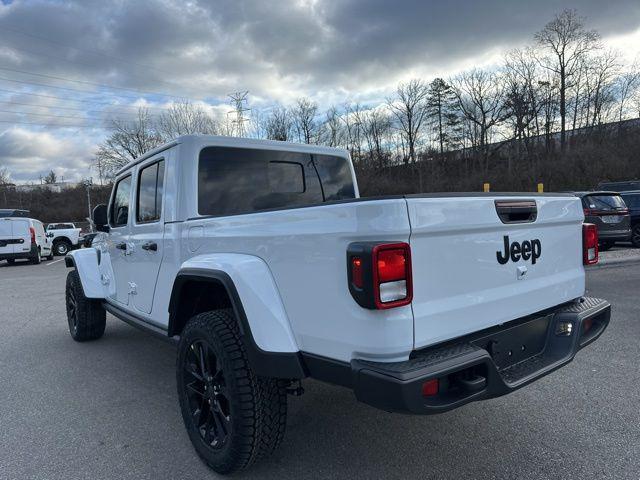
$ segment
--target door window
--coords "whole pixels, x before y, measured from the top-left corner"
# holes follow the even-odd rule
[[[161,217],[164,171],[164,161],[162,160],[147,166],[140,170],[138,181],[136,208],[136,222],[142,223],[158,221]]]
[[[110,222],[111,226],[116,227],[127,225],[129,209],[131,184],[131,176],[129,175],[119,181],[116,185],[112,201],[110,213]]]

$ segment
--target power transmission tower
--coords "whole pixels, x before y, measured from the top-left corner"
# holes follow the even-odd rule
[[[245,112],[249,112],[251,110],[246,107],[248,92],[247,90],[242,92],[235,92],[228,95],[230,99],[230,103],[235,109],[227,113],[234,115],[236,116],[232,121],[234,128],[234,134],[238,137],[245,137],[246,135],[245,123],[250,120],[244,116]]]

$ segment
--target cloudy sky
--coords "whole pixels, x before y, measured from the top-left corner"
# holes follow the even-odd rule
[[[151,113],[157,113],[180,97],[207,104],[213,113],[221,116],[229,109],[227,94],[233,91],[250,90],[249,106],[257,111],[277,101],[286,105],[299,96],[309,96],[323,107],[355,99],[371,106],[384,100],[400,81],[419,76],[427,80],[477,66],[496,64],[507,50],[531,43],[533,34],[564,8],[576,8],[587,20],[588,27],[598,29],[606,44],[619,49],[630,61],[640,54],[640,0],[527,1],[521,0],[334,0],[128,1],[0,0],[0,167],[6,166],[15,182],[34,181],[52,169],[71,181],[93,174],[89,168],[95,146],[106,136],[104,126],[109,118],[128,118],[138,105],[149,105]]]

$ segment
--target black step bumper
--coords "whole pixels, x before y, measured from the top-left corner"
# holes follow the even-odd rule
[[[474,401],[505,395],[541,377],[570,362],[578,351],[597,339],[607,327],[610,317],[610,305],[607,301],[591,298],[583,298],[578,301],[459,339],[454,342],[413,352],[410,359],[404,362],[386,363],[357,360],[351,361],[351,381],[338,382],[352,387],[358,400],[387,411],[420,414],[440,413]],[[423,384],[434,379],[438,380],[437,393],[423,396]]]

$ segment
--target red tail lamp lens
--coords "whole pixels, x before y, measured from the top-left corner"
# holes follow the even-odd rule
[[[355,287],[362,289],[364,284],[363,279],[363,263],[361,257],[353,257],[351,261],[352,278],[352,282]]]
[[[407,261],[405,249],[398,248],[396,249],[381,250],[378,254],[377,261],[378,279],[380,283],[406,279],[406,269]]]
[[[422,388],[422,393],[423,397],[432,397],[438,395],[439,385],[439,379],[432,379],[423,383]]]
[[[599,258],[598,243],[598,232],[597,225],[585,223],[583,226],[583,261],[584,265],[592,265],[597,263]]]
[[[36,243],[35,234],[35,229],[32,227],[29,228],[31,239],[31,243]]]

